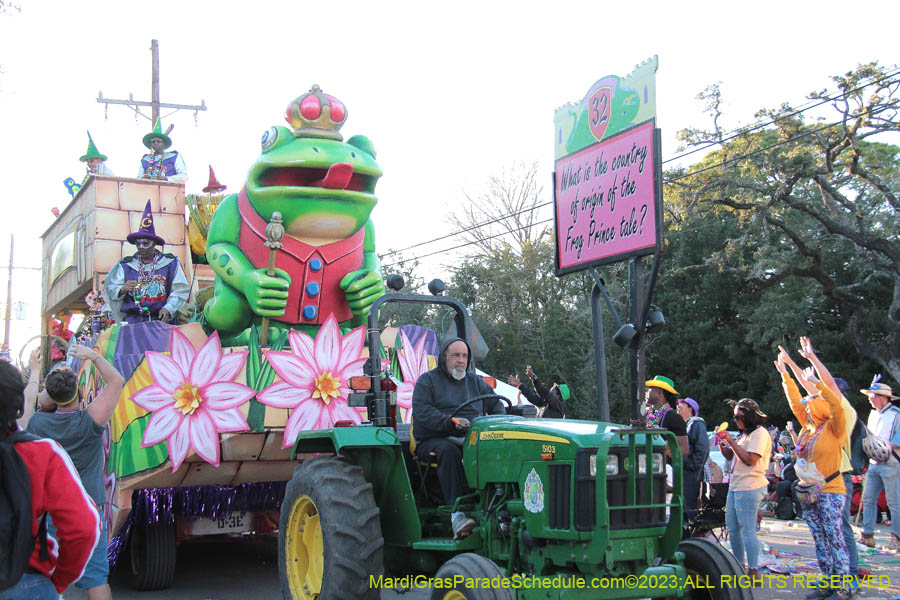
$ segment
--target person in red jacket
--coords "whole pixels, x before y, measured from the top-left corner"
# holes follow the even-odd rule
[[[57,442],[47,439],[16,442],[13,447],[20,455],[28,470],[31,489],[32,515],[32,534],[36,541],[26,572],[16,586],[0,592],[0,600],[32,599],[36,600],[55,599],[72,583],[81,577],[88,560],[100,539],[101,525],[99,512],[81,483],[80,478],[68,455]],[[7,361],[0,361],[0,438],[4,439],[19,429],[16,420],[24,413],[24,386],[20,372]],[[40,560],[40,543],[37,539],[41,517],[45,513],[49,514],[57,528],[57,539],[47,536],[48,560]],[[28,385],[35,385],[39,377],[33,376]]]

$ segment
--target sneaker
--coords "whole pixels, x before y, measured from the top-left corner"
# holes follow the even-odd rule
[[[828,596],[831,595],[832,591],[830,588],[818,588],[811,593],[805,596],[805,600],[822,600]]]
[[[852,590],[846,589],[840,589],[834,591],[831,595],[827,596],[824,600],[848,600],[852,598],[854,594]]]
[[[472,531],[476,527],[477,523],[474,519],[467,517],[462,513],[455,513],[451,521],[454,536],[454,540],[458,540],[468,536]]]
[[[870,548],[875,548],[876,545],[874,537],[874,534],[861,533],[858,539],[859,543]]]

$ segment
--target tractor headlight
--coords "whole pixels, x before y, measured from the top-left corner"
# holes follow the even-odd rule
[[[618,475],[619,470],[618,463],[618,457],[613,454],[606,456],[606,475]]]
[[[657,474],[664,472],[664,462],[663,455],[658,453],[652,453],[652,473]],[[638,456],[638,470],[639,474],[646,474],[647,465],[646,464],[646,455],[642,454]]]
[[[665,470],[665,463],[663,454],[659,453],[654,453],[652,458],[653,464],[652,463],[653,472],[657,474],[663,473]]]

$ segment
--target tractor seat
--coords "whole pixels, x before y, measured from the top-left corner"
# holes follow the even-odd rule
[[[416,446],[417,444],[413,434],[413,418],[410,414],[410,422],[403,425],[406,430],[406,436],[408,437],[409,445],[409,450],[413,458],[419,463],[425,466],[437,469],[435,452],[429,452],[427,460],[418,457],[416,453]],[[397,429],[398,436],[403,442],[400,431],[400,425],[399,423]]]

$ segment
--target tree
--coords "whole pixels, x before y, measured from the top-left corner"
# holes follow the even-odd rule
[[[730,225],[714,250],[668,273],[666,277],[716,273],[718,277],[730,277],[737,294],[758,300],[793,297],[799,310],[791,311],[791,326],[772,311],[768,316],[781,322],[781,330],[795,327],[798,323],[820,321],[827,315],[840,321],[852,348],[878,365],[897,382],[900,378],[900,148],[874,140],[875,135],[900,131],[898,118],[900,78],[896,67],[887,70],[873,62],[833,79],[839,90],[831,96],[820,90],[809,97],[834,109],[837,119],[808,123],[805,113],[786,105],[756,114],[771,123],[765,128],[746,128],[731,139],[723,138],[717,126],[713,131],[686,130],[681,137],[690,145],[724,141],[721,148],[689,168],[667,171],[666,212],[675,231],[698,223]],[[783,341],[776,331],[762,329],[764,341],[773,346]],[[717,88],[709,88],[710,110],[720,117]]]

